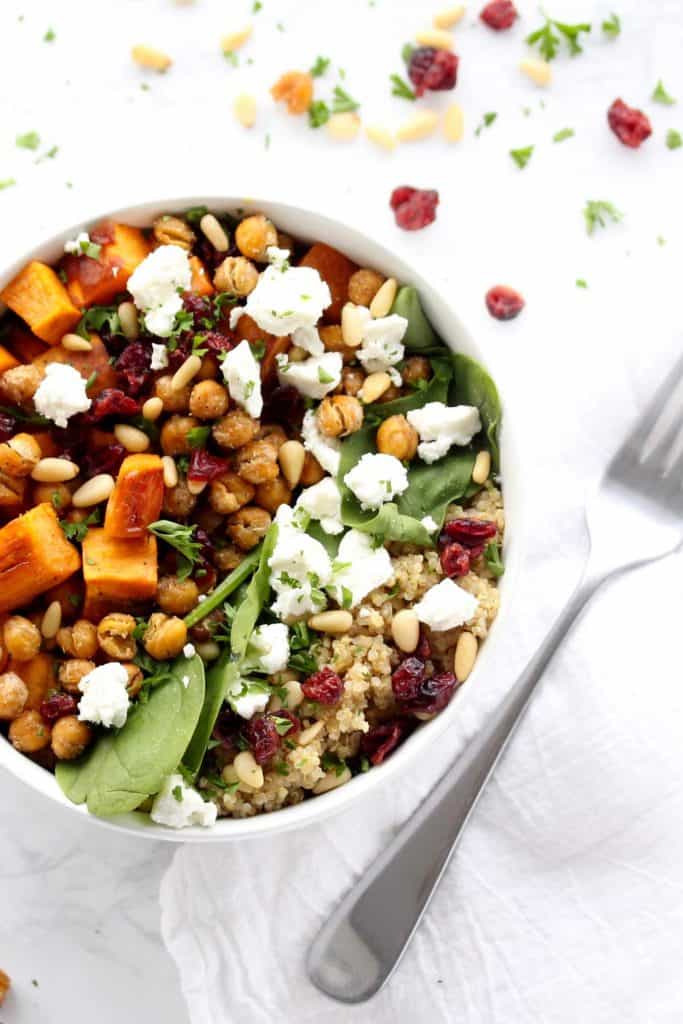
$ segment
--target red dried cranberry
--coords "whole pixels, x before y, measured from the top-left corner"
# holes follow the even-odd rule
[[[453,52],[426,46],[417,48],[412,52],[408,65],[408,75],[415,88],[416,95],[420,97],[427,91],[440,91],[453,89],[456,83],[459,59]]]
[[[321,704],[330,705],[336,704],[340,700],[344,690],[344,683],[337,673],[327,666],[309,676],[302,686],[302,691],[307,699]]]
[[[127,395],[121,390],[117,388],[107,388],[94,398],[86,419],[89,423],[98,423],[108,417],[125,418],[133,416],[140,412],[140,403],[135,399]]]
[[[41,716],[47,721],[51,723],[64,716],[76,714],[77,708],[77,702],[72,696],[62,693],[58,693],[41,702],[40,709]]]
[[[275,723],[269,715],[255,715],[244,725],[243,735],[250,748],[257,763],[261,765],[269,761],[277,751],[280,745],[280,738]]]
[[[206,348],[213,352],[225,352],[234,347],[234,340],[221,332],[215,331],[202,332],[201,348]]]
[[[264,389],[264,406],[262,414],[262,422],[278,423],[285,426],[296,427],[302,422],[305,411],[304,399],[300,392],[292,386],[277,384],[273,387]]]
[[[217,740],[220,745],[221,750],[226,754],[236,754],[239,750],[238,734],[239,734],[241,719],[230,709],[226,707],[219,715],[212,731],[212,739]],[[199,639],[191,634],[191,639]]]
[[[465,576],[470,570],[470,551],[457,542],[454,542],[445,544],[440,553],[440,559],[441,567],[445,575],[451,578]]]
[[[102,448],[92,450],[85,455],[80,464],[82,468],[84,479],[100,474],[105,473],[116,476],[127,453],[121,444],[115,443]]]
[[[412,700],[417,697],[425,675],[425,664],[421,658],[411,656],[402,661],[392,675],[392,688],[395,698],[400,701]]]
[[[525,304],[523,297],[516,291],[507,285],[497,285],[489,289],[485,297],[486,305],[490,315],[499,320],[510,320],[519,315]]]
[[[458,684],[455,675],[449,672],[443,672],[424,679],[420,687],[416,698],[405,705],[407,710],[416,712],[433,713],[439,712],[449,703]]]
[[[183,307],[185,311],[191,313],[194,321],[193,325],[196,330],[200,330],[204,325],[203,320],[213,320],[213,309],[211,301],[206,297],[197,295],[193,293],[185,293],[183,296]]]
[[[194,449],[191,456],[187,474],[188,479],[196,481],[205,481],[210,482],[228,471],[230,466],[228,460],[211,455],[204,449]]]
[[[151,376],[151,345],[145,345],[140,342],[132,342],[125,347],[115,363],[115,368],[124,380],[127,392],[133,396],[137,396],[147,384]]]
[[[172,351],[168,351],[168,365],[167,372],[171,373],[175,373],[191,354],[191,342],[189,334],[185,334],[178,342],[176,348]]]
[[[423,630],[420,635],[418,646],[415,653],[419,657],[425,661],[431,657],[431,645],[425,632]]]
[[[436,208],[439,202],[439,193],[435,190],[424,190],[416,189],[406,186],[395,188],[391,195],[390,204],[394,212],[397,224],[405,230],[419,230],[434,222],[436,218]]]
[[[620,141],[629,148],[638,148],[652,133],[652,127],[649,119],[645,113],[635,108],[630,107],[618,97],[609,108],[607,114],[608,123],[611,129]]]
[[[280,736],[284,738],[288,738],[299,732],[301,728],[301,723],[299,718],[290,711],[284,708],[282,708],[272,714],[274,720]],[[286,728],[283,719],[286,719],[290,724]]]
[[[451,539],[470,548],[474,548],[495,537],[497,530],[496,524],[490,521],[483,520],[462,518],[449,521],[444,526],[444,533]]]
[[[397,718],[372,727],[362,740],[362,750],[374,766],[381,764],[407,736],[412,730],[413,726],[409,719]]]
[[[497,31],[508,29],[511,27],[518,16],[518,12],[511,0],[491,0],[483,9],[480,14],[480,19],[491,28]]]
[[[16,431],[16,421],[14,417],[6,413],[0,413],[0,441],[4,441],[13,436]]]

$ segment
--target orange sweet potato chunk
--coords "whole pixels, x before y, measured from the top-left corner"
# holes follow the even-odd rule
[[[8,348],[20,363],[28,363],[48,350],[46,344],[25,328],[17,325],[12,325],[4,336],[4,340]]]
[[[95,372],[97,375],[88,390],[88,397],[95,397],[104,389],[116,386],[117,378],[116,373],[109,361],[109,353],[98,335],[90,333],[91,350],[83,352],[67,350],[61,347],[47,350],[34,361],[35,365],[42,368],[53,362],[67,363],[72,366],[88,381]]]
[[[42,502],[0,529],[0,612],[10,611],[26,605],[38,595],[67,579],[80,568],[80,557],[77,549],[67,541],[59,524],[54,507]]]
[[[107,221],[90,232],[92,241],[102,240],[102,247],[97,260],[84,256],[64,256],[63,265],[67,278],[67,290],[74,303],[80,307],[109,304],[120,293],[125,290],[129,277],[150,251],[150,246],[142,231],[138,228]]]
[[[42,702],[47,698],[49,691],[57,688],[55,658],[47,653],[42,652],[28,661],[20,662],[13,658],[9,661],[8,670],[16,673],[24,682],[28,690],[28,698],[24,709],[38,710]]]
[[[104,525],[105,533],[110,537],[123,539],[141,537],[146,534],[148,526],[159,518],[164,494],[163,470],[161,458],[153,454],[132,454],[124,459],[118,474],[115,487],[108,500]]]
[[[59,343],[64,334],[72,330],[80,319],[81,315],[79,310],[72,302],[67,291],[52,268],[38,261],[30,261],[20,272],[0,293],[0,298],[20,317],[28,324],[34,334],[49,344],[54,345]]]
[[[150,600],[155,596],[157,587],[157,551],[156,538],[150,534],[136,539],[124,540],[110,537],[104,528],[90,528],[83,542],[83,574],[86,588],[83,615],[92,621],[97,621],[109,611],[130,608]]]
[[[332,298],[332,302],[323,313],[323,320],[329,323],[339,323],[341,318],[341,309],[348,299],[348,285],[350,277],[359,268],[344,255],[333,248],[323,243],[316,243],[310,248],[301,261],[301,265],[315,268],[329,287]]]
[[[214,288],[203,264],[199,258],[193,255],[189,257],[189,261],[191,269],[191,283],[190,290],[197,295],[211,297],[214,293]]]

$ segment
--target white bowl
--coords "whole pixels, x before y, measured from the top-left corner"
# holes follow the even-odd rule
[[[506,572],[501,581],[501,610],[468,680],[444,712],[414,732],[384,764],[354,778],[345,786],[275,812],[244,819],[220,818],[212,829],[196,827],[176,831],[157,825],[146,814],[134,812],[104,820],[90,815],[84,806],[74,806],[62,793],[53,775],[18,752],[4,739],[0,737],[0,764],[6,767],[13,775],[68,810],[101,825],[146,838],[176,842],[219,842],[285,831],[325,819],[379,786],[386,786],[405,772],[420,753],[428,757],[428,749],[465,711],[474,697],[486,684],[487,669],[505,632],[508,608],[512,605],[523,534],[523,510],[513,418],[504,395],[504,422],[501,434],[501,462],[508,528],[505,549]],[[108,212],[71,226],[27,252],[13,265],[0,274],[1,289],[30,258],[53,262],[62,254],[64,242],[108,217],[134,225],[149,226],[158,215],[204,205],[215,211],[258,211],[267,214],[280,229],[306,241],[323,241],[346,253],[360,265],[373,267],[416,287],[429,320],[445,343],[487,364],[486,357],[447,302],[415,268],[357,230],[312,211],[268,200],[201,196],[152,202]]]

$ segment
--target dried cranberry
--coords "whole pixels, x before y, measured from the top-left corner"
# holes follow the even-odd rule
[[[449,521],[444,526],[444,532],[448,538],[470,548],[474,548],[495,537],[497,530],[496,524],[488,520],[470,519],[461,518]]]
[[[175,373],[191,354],[191,335],[185,334],[179,340],[174,350],[168,352],[168,372]]]
[[[4,441],[13,436],[16,431],[16,422],[15,418],[8,414],[4,413],[0,413],[0,441]]]
[[[269,761],[277,751],[280,745],[280,737],[275,723],[269,715],[255,715],[244,725],[243,735],[250,748],[257,763],[261,765]]]
[[[285,426],[295,427],[302,422],[305,410],[303,397],[299,391],[290,385],[278,385],[270,390],[266,390],[264,394],[264,407],[262,415],[262,422],[280,423]]]
[[[431,657],[431,645],[425,632],[423,631],[420,636],[418,646],[415,653],[417,656],[425,661]]]
[[[221,332],[217,331],[202,332],[201,347],[213,352],[225,352],[234,347],[234,340]]]
[[[607,117],[610,128],[622,143],[629,148],[638,148],[644,140],[652,134],[651,122],[645,113],[635,108],[630,107],[619,98],[612,103],[608,110]]]
[[[344,683],[337,673],[327,666],[309,676],[302,686],[302,690],[306,698],[315,702],[327,705],[334,705],[340,700],[344,690]]]
[[[436,210],[439,200],[439,193],[435,190],[425,190],[415,189],[408,186],[400,186],[391,193],[390,204],[394,212],[397,224],[405,230],[419,230],[434,222],[436,218]]]
[[[64,716],[76,714],[77,708],[77,702],[72,696],[62,693],[58,693],[41,702],[40,709],[41,716],[47,721],[51,723]]]
[[[413,725],[408,718],[398,718],[372,727],[362,740],[362,750],[374,766],[381,764],[407,736],[412,731]]]
[[[225,621],[225,613],[219,608],[211,612],[203,619],[198,623],[189,629],[189,639],[194,643],[203,643],[212,639],[214,635],[219,628]]]
[[[191,456],[187,474],[189,480],[210,482],[228,471],[230,465],[228,460],[211,455],[204,449],[194,449]]]
[[[415,698],[405,705],[406,709],[414,712],[435,713],[440,711],[449,703],[458,684],[455,675],[449,672],[443,672],[424,679]]]
[[[183,307],[185,311],[191,313],[193,317],[193,325],[196,330],[200,330],[204,325],[203,320],[213,320],[213,309],[211,301],[206,297],[197,295],[193,293],[185,293],[183,296]]]
[[[225,258],[228,254],[219,252],[215,248],[205,237],[200,236],[194,246],[194,251],[204,265],[207,270],[215,270]]]
[[[411,656],[403,660],[392,674],[392,688],[395,698],[400,701],[412,700],[417,697],[425,675],[425,664],[421,658]]]
[[[99,449],[93,449],[88,452],[81,461],[82,475],[86,479],[93,476],[104,473],[116,476],[127,453],[121,444],[115,443]]]
[[[440,553],[440,559],[441,567],[445,575],[451,578],[465,576],[470,570],[470,562],[471,558],[470,551],[457,542],[454,542],[445,544]]]
[[[151,376],[151,346],[144,345],[140,342],[132,342],[125,347],[115,363],[115,369],[125,382],[126,388],[130,395],[137,396],[147,384]]]
[[[499,320],[507,320],[514,319],[522,310],[525,304],[523,297],[516,291],[507,285],[496,285],[489,289],[485,297],[486,305],[490,315]]]
[[[212,731],[212,738],[218,742],[223,752],[229,755],[236,754],[239,750],[239,743],[238,738],[241,720],[232,710],[226,707],[219,715]]]
[[[426,46],[417,48],[412,52],[408,65],[408,75],[415,88],[416,95],[420,97],[427,91],[440,91],[453,89],[456,83],[459,59],[453,52]]]
[[[106,418],[113,417],[119,419],[133,416],[140,412],[140,403],[135,399],[125,394],[122,390],[115,388],[107,388],[94,398],[86,419],[89,423],[99,423]]]
[[[480,19],[491,28],[497,31],[508,29],[511,27],[518,16],[518,12],[511,0],[491,0],[483,9],[480,14]]]

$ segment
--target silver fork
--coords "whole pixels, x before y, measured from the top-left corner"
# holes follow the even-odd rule
[[[321,929],[309,951],[308,970],[312,982],[327,995],[346,1003],[362,1002],[377,993],[392,975],[414,933],[445,870],[467,820],[521,718],[548,663],[593,594],[609,578],[674,553],[683,541],[683,453],[675,451],[683,417],[683,401],[677,391],[683,377],[683,358],[665,381],[610,463],[597,492],[585,509],[591,547],[583,578],[545,640],[501,706],[386,849],[352,887]]]

